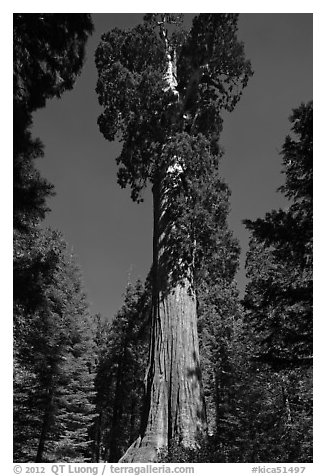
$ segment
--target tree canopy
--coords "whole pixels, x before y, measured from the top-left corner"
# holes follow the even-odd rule
[[[93,31],[93,24],[89,14],[56,14],[42,13],[23,14],[15,13],[14,18],[13,38],[14,42],[14,104],[23,107],[30,112],[45,106],[46,100],[55,96],[60,97],[65,90],[72,89],[76,79],[80,72],[84,62],[85,52],[85,44],[88,37]]]
[[[135,201],[140,198],[139,194],[148,181],[155,182],[155,177],[162,169],[167,170],[174,155],[181,156],[182,148],[178,147],[178,140],[174,133],[189,133],[196,136],[203,134],[212,148],[220,133],[222,121],[220,114],[222,109],[232,110],[239,99],[243,88],[252,74],[250,63],[244,56],[244,45],[236,38],[237,24],[237,14],[201,14],[194,19],[192,29],[188,32],[181,29],[180,20],[170,35],[168,47],[166,43],[167,31],[175,21],[161,14],[147,16],[143,24],[126,31],[115,29],[102,36],[101,42],[96,52],[96,63],[99,75],[97,90],[99,101],[104,110],[98,120],[101,132],[109,141],[119,138],[123,143],[122,151],[116,162],[120,165],[119,174],[119,182],[123,187],[129,184],[132,190],[132,197]],[[165,76],[167,65],[167,49],[172,61],[176,63],[175,90],[167,88]],[[168,145],[174,149],[172,157],[162,154],[163,148]]]
[[[13,30],[13,111],[14,125],[13,129],[14,149],[14,227],[22,229],[43,219],[48,209],[46,202],[47,197],[53,193],[53,186],[45,179],[41,177],[39,172],[35,166],[35,159],[43,157],[43,145],[39,139],[33,139],[30,131],[32,124],[32,113],[36,110],[45,106],[47,100],[54,97],[60,97],[64,91],[72,88],[84,62],[86,40],[93,30],[93,26],[90,15],[86,14],[21,14],[16,13],[13,17],[14,21]]]
[[[247,319],[257,329],[257,357],[267,361],[276,367],[306,364],[311,364],[312,352],[312,247],[313,232],[312,225],[313,212],[312,181],[313,159],[313,107],[311,102],[294,110],[290,118],[292,134],[287,136],[282,150],[285,183],[280,189],[290,201],[289,209],[274,211],[266,214],[265,218],[254,221],[246,220],[246,225],[252,234],[247,261],[247,266],[249,281],[244,302],[247,312]]]

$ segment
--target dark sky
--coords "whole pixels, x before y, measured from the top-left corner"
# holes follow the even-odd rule
[[[94,62],[94,53],[101,34],[116,26],[120,28],[132,27],[141,21],[142,14],[93,14],[95,31],[87,46],[87,58],[81,75],[72,92],[66,92],[60,100],[51,100],[44,109],[34,115],[34,133],[45,144],[45,157],[37,162],[42,174],[54,184],[57,195],[48,201],[51,211],[44,223],[62,231],[67,241],[73,248],[83,272],[85,286],[91,306],[91,312],[100,312],[111,319],[122,303],[122,295],[128,282],[145,278],[151,264],[152,206],[149,190],[145,195],[145,203],[138,205],[131,201],[129,190],[121,190],[116,181],[117,167],[115,161],[119,151],[119,144],[107,142],[98,131],[97,118],[101,111],[98,105],[95,90],[97,73]],[[292,109],[312,98],[312,14],[241,14],[239,22],[239,38],[244,41],[246,54],[251,61],[255,72],[235,110],[225,118],[222,142],[225,152],[221,172],[232,190],[230,224],[242,247],[241,266],[237,278],[239,289],[243,293],[245,282],[244,261],[248,243],[248,234],[242,224],[242,219],[262,216],[269,210],[285,205],[284,199],[276,190],[282,183],[280,149],[289,130],[288,118]],[[191,17],[186,15],[187,24],[191,23]]]

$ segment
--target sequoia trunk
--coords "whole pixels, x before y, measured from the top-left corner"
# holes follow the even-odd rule
[[[167,230],[171,229],[168,224],[167,211],[168,206],[164,191],[160,183],[153,187],[154,217],[153,258],[153,287],[152,322],[149,367],[146,378],[146,405],[141,435],[119,462],[149,462],[157,460],[158,450],[167,446],[170,439],[175,437],[184,447],[196,447],[196,438],[205,429],[205,415],[200,372],[197,327],[196,298],[192,283],[192,273],[189,269],[182,279],[174,283],[171,276],[172,271],[167,264],[166,257],[169,253]],[[181,265],[176,256],[174,265]]]
[[[145,380],[146,390],[146,398],[141,435],[120,460],[120,462],[147,462],[156,461],[160,449],[166,447],[171,439],[177,439],[184,447],[196,447],[196,438],[204,429],[206,420],[201,382],[197,328],[196,298],[193,283],[193,271],[190,266],[185,266],[180,256],[171,250],[171,232],[175,226],[170,211],[173,206],[173,198],[169,200],[170,190],[164,179],[170,171],[173,172],[178,165],[176,156],[175,164],[158,173],[153,185],[154,228],[153,232],[152,305],[152,321],[149,366]],[[179,93],[177,89],[177,62],[176,51],[170,47],[164,18],[160,28],[160,35],[164,43],[166,55],[165,93],[169,91],[173,93],[175,102],[179,102]],[[174,270],[178,267],[184,269],[180,279],[175,279]]]

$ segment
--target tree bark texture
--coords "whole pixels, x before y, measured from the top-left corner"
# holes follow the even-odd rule
[[[159,450],[168,446],[170,439],[177,439],[184,447],[197,447],[196,439],[206,428],[205,424],[206,420],[199,361],[199,345],[197,331],[196,299],[193,283],[191,266],[184,266],[182,259],[171,245],[172,233],[175,226],[170,211],[173,206],[173,194],[169,194],[174,185],[172,180],[168,186],[165,179],[169,173],[178,170],[178,160],[175,156],[175,164],[158,173],[153,185],[154,228],[153,232],[152,303],[152,317],[149,365],[145,380],[146,395],[141,434],[120,460],[120,462],[152,462],[157,460]],[[176,52],[169,47],[168,32],[163,21],[159,31],[165,46],[167,65],[165,79],[167,86],[162,92],[171,90],[179,102],[179,94],[177,90]],[[182,271],[181,278],[176,280],[174,270],[179,267]]]
[[[151,339],[149,365],[145,381],[146,387],[146,401],[141,435],[120,460],[120,462],[156,462],[160,448],[167,447],[170,439],[177,439],[184,447],[197,447],[196,438],[205,430],[205,414],[199,360],[199,348],[197,330],[196,296],[192,284],[192,274],[189,270],[181,280],[173,283],[170,270],[166,263],[169,251],[167,231],[168,227],[167,210],[169,205],[161,185],[153,186],[154,218],[153,251],[153,290]],[[179,262],[174,260],[175,265]]]

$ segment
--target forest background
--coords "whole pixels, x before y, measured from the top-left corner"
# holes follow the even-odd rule
[[[69,111],[73,111],[75,107],[84,107],[90,111],[92,110],[92,105],[84,94],[86,83],[86,74],[87,68],[94,68],[92,54],[92,45],[97,45],[100,32],[97,28],[97,16],[94,15],[95,32],[88,42],[87,49],[87,60],[82,72],[81,76],[77,81],[73,91],[65,93],[62,99],[49,102],[48,107],[35,115],[34,124],[35,129],[34,132],[36,136],[40,136],[45,145],[45,158],[40,160],[38,164],[44,176],[54,183],[57,195],[49,204],[53,211],[49,216],[46,223],[54,226],[62,230],[69,243],[72,243],[82,266],[88,290],[96,283],[104,283],[106,290],[106,296],[108,296],[108,288],[115,296],[121,294],[130,278],[133,282],[137,276],[145,277],[140,270],[139,263],[133,263],[129,267],[123,265],[121,267],[116,263],[112,266],[113,259],[110,260],[111,266],[104,263],[108,254],[101,252],[99,257],[95,258],[94,267],[98,267],[100,260],[103,262],[103,270],[109,269],[116,278],[119,274],[121,268],[122,270],[121,283],[116,285],[119,286],[119,292],[114,291],[113,286],[109,286],[105,270],[99,280],[87,276],[87,271],[85,274],[85,266],[83,262],[83,248],[90,250],[91,255],[94,257],[94,251],[99,251],[101,247],[98,240],[105,240],[105,250],[110,253],[111,249],[116,257],[120,254],[117,251],[117,241],[112,240],[111,245],[105,237],[110,238],[112,231],[118,237],[126,239],[128,236],[132,236],[133,242],[122,243],[123,248],[130,250],[130,255],[134,257],[138,255],[140,263],[146,263],[145,253],[149,251],[148,264],[150,260],[150,223],[151,217],[149,200],[148,207],[146,212],[146,204],[138,207],[130,202],[127,194],[119,190],[115,182],[115,164],[110,158],[117,155],[116,150],[110,149],[110,144],[104,142],[101,138],[97,131],[96,120],[98,113],[90,113],[88,120],[93,123],[91,125],[82,121],[73,121],[69,115]],[[303,89],[300,89],[303,84],[308,85],[307,92],[311,85],[311,78],[300,77],[300,81],[293,88],[293,82],[287,95],[286,92],[286,68],[275,68],[277,80],[271,78],[271,84],[270,94],[266,94],[261,90],[258,103],[262,108],[262,97],[266,102],[271,101],[268,106],[272,106],[276,97],[284,104],[283,128],[281,120],[273,120],[273,109],[271,109],[271,114],[264,117],[264,124],[266,128],[271,127],[276,123],[279,130],[278,135],[279,139],[270,139],[270,145],[271,155],[265,152],[266,141],[261,149],[260,158],[268,158],[267,161],[274,164],[275,171],[268,171],[265,167],[260,164],[261,168],[257,168],[257,165],[253,165],[257,177],[259,172],[259,178],[263,177],[265,172],[268,176],[267,178],[268,186],[262,185],[263,181],[254,180],[254,183],[259,185],[266,190],[270,190],[272,196],[276,187],[282,183],[281,176],[278,175],[280,164],[277,147],[281,147],[285,135],[289,128],[288,117],[292,107],[297,106],[301,101],[305,101],[311,97],[311,93],[307,93],[303,94]],[[261,215],[266,211],[272,208],[276,208],[284,203],[279,195],[275,195],[270,203],[250,198],[249,192],[253,189],[246,184],[247,193],[239,192],[236,191],[240,182],[244,183],[245,177],[244,171],[240,169],[235,172],[235,177],[228,175],[228,167],[232,158],[232,143],[239,143],[234,136],[234,123],[232,127],[226,118],[222,142],[226,149],[226,153],[223,162],[222,174],[226,179],[230,186],[232,193],[231,203],[233,212],[231,214],[230,223],[238,237],[236,222],[240,222],[241,218],[254,218]],[[86,147],[79,147],[85,150],[85,155],[73,151],[74,147],[72,142],[74,136],[79,137],[84,136],[89,137],[84,133],[92,129],[97,133],[98,137],[103,144],[98,146],[91,140]],[[70,158],[74,161],[70,166],[66,163],[58,162],[59,158],[64,160],[64,153],[52,148],[55,143],[58,147],[58,141],[52,134],[58,130],[59,122],[63,129],[58,132],[63,138],[62,133],[64,129],[68,132],[69,139],[61,139],[63,149],[66,149],[65,154],[71,154]],[[237,200],[243,203],[243,199],[233,197],[238,194],[252,201],[251,211],[258,204],[257,210],[261,207],[259,211],[250,215],[250,213],[245,213],[240,218],[241,212],[235,212]],[[97,164],[94,151],[103,150],[97,177],[89,176],[89,169],[84,169],[86,157],[93,156],[90,166],[95,169]],[[255,70],[255,76],[257,76],[257,65],[255,62],[254,56],[250,50],[250,41],[246,40],[241,34],[242,30],[242,18],[240,15],[240,39],[244,39],[247,56],[251,59]],[[241,102],[236,110],[229,118],[243,125],[247,123],[242,118],[235,118],[237,112],[243,105],[250,90],[253,84],[250,83]],[[115,312],[119,308],[119,304],[112,304],[113,308],[110,312],[106,303],[102,306],[107,310],[102,312],[110,318]],[[242,132],[239,139],[242,146],[246,143],[250,142],[250,138],[247,133]],[[126,229],[118,231],[123,216],[130,227],[131,232]],[[72,208],[78,204],[82,203],[81,220],[78,228],[78,212]],[[102,187],[96,187],[100,175],[107,185]],[[257,144],[254,145],[259,148],[259,142],[262,139],[258,129],[256,129]],[[296,77],[300,76],[298,61],[298,69],[293,68],[293,62],[289,68],[295,72]],[[105,23],[104,31],[108,30],[110,27],[104,14],[102,18]],[[97,228],[92,220],[100,218],[101,228]],[[140,237],[137,239],[135,232],[137,225],[142,232]],[[73,129],[67,130],[66,124],[64,118],[73,125]],[[80,180],[76,188],[69,185],[73,183],[73,175],[75,180]],[[290,98],[292,93],[293,101],[286,104],[283,97]],[[300,53],[302,56],[303,51],[301,47],[299,41],[295,41]],[[78,114],[72,113],[76,116],[86,118],[86,115],[79,110]],[[93,95],[94,103],[96,105],[96,100],[93,86],[89,89]],[[89,293],[89,297],[94,304],[99,301]],[[108,195],[113,187],[116,189],[114,197]],[[134,246],[140,243],[141,252],[135,251]],[[48,119],[43,115],[48,112],[52,115],[52,119]],[[96,199],[103,209],[100,209],[94,206]],[[111,211],[112,220],[106,220],[105,217]],[[278,90],[279,97],[272,93],[274,87]],[[112,181],[112,185],[107,183],[107,178],[111,175]],[[96,196],[96,190],[101,189],[101,197]],[[87,269],[87,260],[91,260],[90,256],[84,256]],[[90,183],[96,186],[91,190],[87,189]],[[274,56],[266,55],[265,60],[271,60]],[[240,161],[237,159],[241,164],[245,162],[247,158],[243,157]],[[149,218],[148,223],[143,217],[146,213]],[[256,196],[262,196],[263,190],[260,190]],[[273,176],[278,178],[274,183],[271,182]],[[133,261],[129,259],[129,255],[125,256],[128,263]],[[258,116],[258,122],[261,123],[262,115]],[[65,102],[67,100],[64,109],[59,110]],[[73,195],[68,196],[64,194],[68,191]],[[82,243],[77,241],[82,238],[86,240]],[[243,273],[240,277],[240,283],[243,282]],[[148,268],[144,264],[144,275]],[[75,230],[69,229],[69,222]],[[71,220],[71,216],[75,216],[77,220]],[[111,167],[110,171],[102,167]],[[119,204],[118,208],[114,208],[114,204]],[[232,132],[227,133],[228,126]],[[67,204],[71,205],[73,207],[68,209]],[[77,196],[80,192],[83,198]],[[94,308],[93,311],[103,310]],[[143,207],[144,215],[140,211]],[[112,299],[108,297],[108,301],[112,302]],[[301,33],[297,39],[302,38]],[[298,98],[295,97],[298,92]],[[60,185],[60,179],[63,180]],[[91,181],[87,180],[91,177]],[[84,190],[88,190],[87,194]],[[254,83],[255,77],[252,80]],[[53,171],[53,164],[55,168]]]

